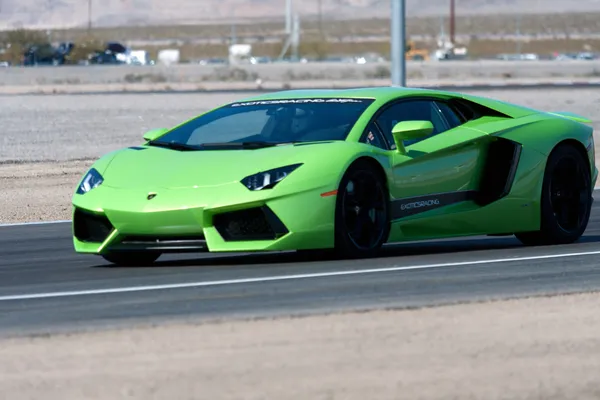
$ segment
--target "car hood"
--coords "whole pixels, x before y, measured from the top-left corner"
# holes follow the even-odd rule
[[[215,150],[181,151],[156,147],[135,147],[124,149],[116,154],[103,174],[104,180],[104,185],[116,188],[126,188],[130,189],[154,187],[175,188],[214,186],[237,182],[249,175],[271,169],[297,163],[307,163],[322,156],[322,152],[314,152],[315,147],[334,145],[334,143],[315,143],[311,144],[288,145],[249,150]]]

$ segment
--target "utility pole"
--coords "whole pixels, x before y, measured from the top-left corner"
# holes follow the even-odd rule
[[[294,14],[293,18],[292,33],[291,43],[292,49],[292,61],[297,62],[299,58],[300,31],[300,22],[298,14]]]
[[[405,87],[406,85],[406,23],[405,0],[391,0],[392,5],[391,24],[391,56],[392,68],[391,72],[393,85]]]
[[[521,21],[522,15],[520,12],[517,14],[516,25],[516,33],[517,39],[516,37],[517,49],[517,54],[520,56],[522,52],[521,47],[522,44],[521,39]]]
[[[455,40],[455,0],[450,0],[450,41],[454,46]]]
[[[323,24],[322,5],[322,0],[317,0],[318,2],[318,19],[319,31],[319,35],[322,39],[324,34],[323,29]]]
[[[290,46],[292,46],[292,52],[297,49],[299,38],[296,33],[296,29],[300,29],[296,27],[298,21],[295,21],[295,17],[293,11],[293,7],[292,0],[286,0],[285,19],[285,25],[286,23],[285,32],[287,37],[281,52],[278,58],[281,60],[289,50]]]
[[[293,11],[292,0],[286,0],[286,4],[285,17],[286,24],[285,31],[287,35],[291,35],[292,33],[292,22],[293,24],[292,17]]]
[[[236,23],[234,20],[231,25],[231,32],[230,37],[231,35],[230,41],[230,45],[233,45],[237,44],[236,24]]]
[[[88,0],[88,35],[91,35],[92,23],[92,0]]]

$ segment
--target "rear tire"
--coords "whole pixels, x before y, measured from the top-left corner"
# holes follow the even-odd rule
[[[578,240],[586,230],[589,221],[592,203],[592,194],[590,170],[588,160],[573,145],[563,144],[556,148],[549,156],[545,170],[541,198],[541,227],[539,231],[519,233],[514,235],[524,244],[530,246],[543,245],[569,244]]]
[[[110,262],[119,266],[147,266],[152,264],[160,257],[161,253],[149,252],[115,252],[111,253],[103,254],[102,257],[106,260]]]
[[[340,183],[336,200],[335,223],[335,252],[337,256],[345,258],[358,258],[374,256],[388,239],[390,228],[389,196],[385,178],[380,172],[367,161],[357,161],[346,172]]]

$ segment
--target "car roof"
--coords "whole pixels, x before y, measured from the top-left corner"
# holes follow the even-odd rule
[[[261,100],[284,99],[319,98],[369,98],[384,101],[392,100],[399,97],[423,94],[436,95],[447,95],[452,93],[443,91],[418,88],[410,88],[394,86],[387,86],[385,87],[368,87],[344,89],[299,89],[271,92],[243,99],[243,101],[256,101]]]
[[[307,98],[364,98],[373,99],[380,104],[386,103],[398,98],[423,95],[442,98],[454,97],[470,101],[484,106],[493,109],[513,118],[521,117],[540,112],[538,110],[489,98],[442,90],[409,87],[391,86],[384,86],[380,87],[367,87],[344,89],[299,89],[271,92],[240,100],[235,102],[257,101],[264,100],[298,99]]]

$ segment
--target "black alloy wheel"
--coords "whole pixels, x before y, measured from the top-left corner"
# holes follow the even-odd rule
[[[382,174],[367,162],[359,161],[348,170],[341,182],[338,192],[336,212],[336,248],[338,255],[346,257],[366,257],[374,255],[387,240],[390,228],[389,207],[389,197],[385,179]]]
[[[588,159],[576,148],[570,144],[564,144],[559,146],[549,155],[544,177],[541,200],[541,230],[534,232],[517,233],[516,237],[523,243],[527,245],[545,245],[573,243],[581,237],[587,227],[590,216],[592,203],[592,193],[590,167]]]
[[[578,230],[587,214],[589,191],[589,184],[585,181],[590,177],[583,172],[578,159],[572,156],[568,156],[560,160],[557,164],[550,182],[550,202],[553,214],[559,227],[569,234]]]

